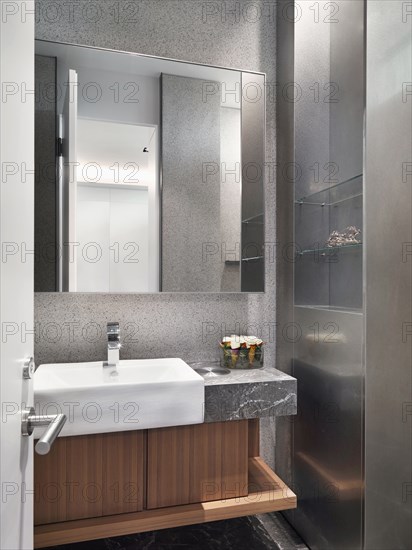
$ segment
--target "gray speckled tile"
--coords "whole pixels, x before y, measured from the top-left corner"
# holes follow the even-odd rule
[[[200,0],[139,0],[132,2],[121,0],[115,3],[111,0],[78,0],[74,3],[61,2],[60,9],[48,0],[37,0],[36,37],[44,39],[80,43],[108,48],[145,53],[158,56],[204,63],[257,70],[271,59],[270,69],[274,72],[275,35],[276,31],[273,11],[265,0],[257,0],[254,5],[259,6],[261,12],[254,15],[248,13],[242,8],[251,3],[245,0],[218,2],[211,6]],[[239,15],[234,11],[230,12],[234,7]]]
[[[162,75],[162,254],[162,288],[167,291],[221,291],[221,256],[217,254],[211,255],[207,262],[203,259],[203,243],[208,242],[216,243],[221,242],[220,195],[220,174],[216,173],[205,183],[203,169],[204,160],[220,165],[220,121],[221,101],[219,93],[205,101],[204,96],[204,86],[206,82],[200,79],[171,75]],[[182,215],[182,205],[186,203],[189,197],[196,197],[190,207],[190,215]]]
[[[268,83],[275,81],[276,67],[276,26],[274,4],[261,0],[253,3],[257,10],[255,17],[245,9],[251,3],[245,0],[213,3],[209,5],[201,0],[139,0],[132,2],[105,0],[79,0],[74,3],[51,4],[48,0],[37,0],[36,38],[97,46],[222,66],[266,72]],[[262,295],[226,295],[222,302],[216,295],[203,296],[183,295],[179,298],[163,295],[113,297],[101,294],[95,296],[81,295],[75,297],[36,295],[36,321],[42,323],[57,323],[58,327],[49,326],[49,333],[40,335],[36,344],[36,357],[38,362],[102,359],[105,353],[104,342],[88,335],[94,328],[83,326],[90,322],[102,323],[109,319],[138,323],[138,335],[131,333],[137,327],[130,326],[130,340],[123,351],[125,357],[148,357],[156,355],[176,355],[177,349],[185,349],[179,356],[196,359],[193,345],[189,352],[189,339],[193,340],[203,358],[216,357],[216,338],[210,333],[205,343],[199,336],[203,330],[199,316],[211,324],[213,333],[223,323],[229,331],[238,323],[255,327],[267,340],[266,360],[274,366],[275,350],[274,330],[276,281],[274,260],[272,253],[266,264],[266,293]],[[275,244],[275,181],[269,176],[274,170],[268,170],[265,188],[266,242]],[[266,163],[275,162],[275,101],[272,93],[267,99]],[[71,322],[82,324],[81,333],[75,326],[70,337],[65,333],[73,327],[62,325]]]
[[[71,294],[39,293],[35,296],[35,359],[38,364],[71,361],[82,361],[105,360],[107,352],[106,325],[107,321],[116,321],[120,322],[122,343],[121,358],[130,359],[161,357],[180,357],[188,362],[219,357],[218,342],[225,330],[231,330],[238,323],[242,323],[247,317],[247,296],[239,294],[134,294],[111,295],[107,294]]]
[[[274,258],[276,217],[276,199],[274,169],[266,170],[265,193],[265,239],[270,251],[265,268],[265,294],[257,295],[224,294],[140,295],[68,295],[36,294],[35,299],[35,318],[36,334],[35,355],[37,363],[72,361],[103,360],[106,355],[104,330],[107,320],[119,320],[128,336],[121,353],[124,358],[178,356],[188,360],[218,359],[217,341],[221,333],[235,329],[237,322],[250,334],[253,330],[266,341],[265,362],[268,367],[275,366],[276,285],[281,286],[276,280]],[[276,35],[275,2],[259,0],[253,3],[257,10],[257,18],[244,9],[252,4],[247,0],[207,3],[202,0],[139,0],[132,2],[105,0],[79,0],[74,3],[37,0],[36,38],[90,45],[246,70],[265,72],[269,86],[276,81]],[[266,103],[266,162],[274,166],[276,159],[276,111],[274,94],[269,94]],[[214,13],[207,12],[212,6]]]

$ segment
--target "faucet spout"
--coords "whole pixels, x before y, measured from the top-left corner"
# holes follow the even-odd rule
[[[107,341],[108,345],[107,349],[108,355],[108,360],[104,364],[104,366],[114,367],[118,365],[120,358],[120,350],[121,346],[120,337],[120,330],[119,323],[115,322],[109,322],[107,325]]]

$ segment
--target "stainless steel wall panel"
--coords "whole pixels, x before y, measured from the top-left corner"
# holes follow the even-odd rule
[[[365,217],[366,227],[365,281],[366,323],[365,341],[366,373],[365,404],[365,549],[370,550],[410,549],[412,544],[412,336],[410,332],[412,317],[412,256],[406,252],[412,241],[412,95],[406,93],[412,82],[412,6],[409,2],[368,0],[367,5],[367,68]]]

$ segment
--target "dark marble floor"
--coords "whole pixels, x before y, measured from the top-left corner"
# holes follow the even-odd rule
[[[303,550],[307,547],[298,545],[300,539],[290,538],[284,531],[284,525],[275,519],[277,514],[271,521],[268,531],[264,526],[262,520],[254,516],[234,519],[171,529],[167,529],[119,537],[53,547],[53,550],[215,550],[279,550],[294,549]],[[279,546],[271,536],[279,536],[283,543]],[[274,521],[277,529],[270,528]],[[286,539],[290,542],[284,545]]]

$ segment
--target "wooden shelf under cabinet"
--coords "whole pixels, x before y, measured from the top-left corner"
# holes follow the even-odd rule
[[[34,537],[35,548],[39,548],[225,519],[296,508],[296,496],[266,464],[259,456],[259,420],[241,421],[112,434],[59,438],[52,454],[36,458],[35,469],[36,523]],[[96,499],[94,507],[78,500],[69,508],[66,501],[74,496],[65,494],[59,506],[46,502],[41,493],[47,483],[62,483],[63,480],[87,485],[89,476],[102,481],[101,499]],[[138,498],[131,504],[127,495],[114,500],[108,492],[108,481],[125,486],[132,480],[138,490]],[[76,457],[77,465],[69,460],[77,441],[79,445]],[[91,469],[93,460],[102,465]],[[77,479],[70,479],[75,474]]]

